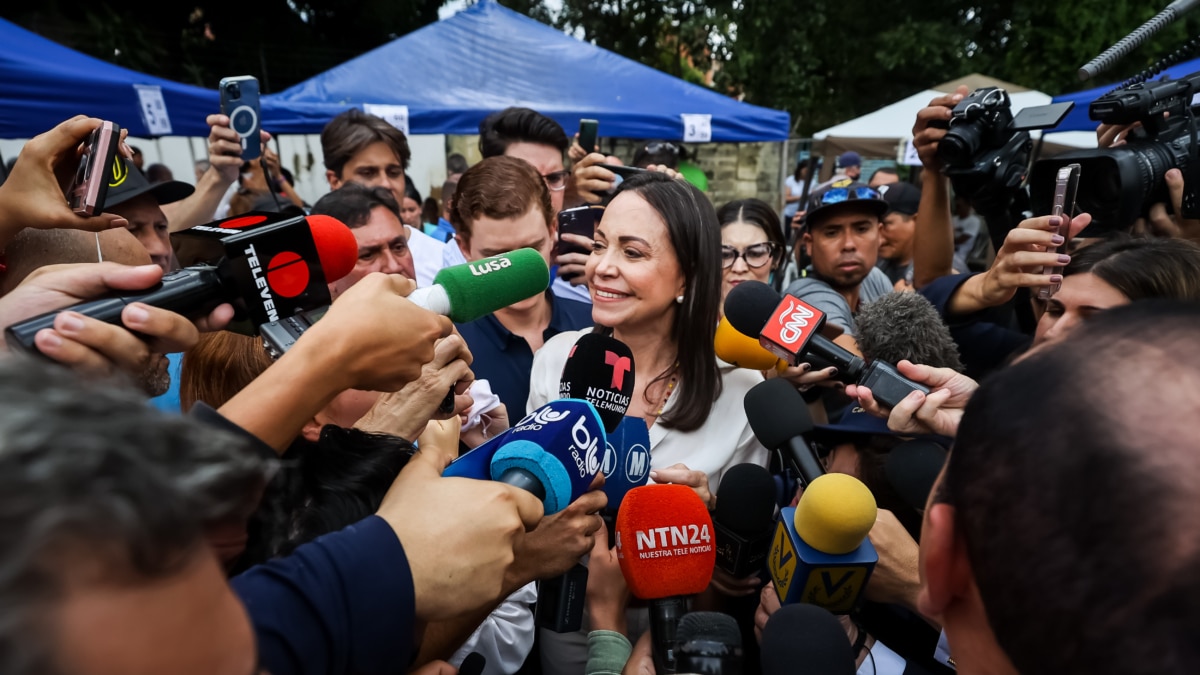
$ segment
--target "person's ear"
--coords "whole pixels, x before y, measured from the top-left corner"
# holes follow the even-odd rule
[[[957,598],[966,597],[973,583],[973,579],[964,539],[957,527],[956,509],[947,503],[933,503],[927,510],[920,543],[920,573],[922,584],[918,599],[918,610],[924,615],[938,620]]]
[[[812,250],[812,244],[813,242],[811,234],[807,231],[805,231],[802,236],[802,242],[805,248],[806,255],[807,255],[811,258],[813,253]]]
[[[319,440],[322,424],[315,418],[313,418],[306,422],[301,431],[301,436],[308,442],[315,443]]]
[[[339,177],[333,170],[326,170],[325,175],[328,184],[331,190],[337,190],[343,185],[343,181]]]

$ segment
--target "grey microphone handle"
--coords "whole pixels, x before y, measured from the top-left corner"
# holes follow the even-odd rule
[[[1142,44],[1149,38],[1177,19],[1184,12],[1196,5],[1200,0],[1176,0],[1161,12],[1078,70],[1079,80],[1087,80],[1109,69],[1112,65]]]

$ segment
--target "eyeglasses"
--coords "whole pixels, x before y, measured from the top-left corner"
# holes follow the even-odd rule
[[[750,268],[760,268],[773,260],[777,251],[776,244],[772,242],[764,242],[747,247],[743,251],[730,246],[722,246],[722,268],[729,268],[733,266],[739,257],[744,259]]]
[[[667,142],[655,142],[647,144],[644,148],[645,152],[651,154],[662,152],[678,153],[679,149],[677,145]]]
[[[830,188],[816,197],[817,204],[814,206],[819,206],[840,203],[855,199],[881,199],[879,193],[874,189],[867,187],[859,187],[854,189],[846,188]]]
[[[553,191],[560,191],[566,188],[566,180],[569,175],[569,171],[562,170],[553,173],[542,175],[543,178],[548,188]]]

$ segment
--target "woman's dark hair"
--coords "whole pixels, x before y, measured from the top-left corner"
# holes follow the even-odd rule
[[[1132,301],[1151,298],[1183,300],[1200,300],[1200,246],[1182,239],[1138,238],[1118,233],[1110,238],[1072,251],[1072,260],[1064,269],[1064,276],[1090,272],[1124,294]]]
[[[734,222],[742,222],[756,226],[763,230],[768,238],[776,247],[771,266],[772,271],[777,269],[782,261],[786,248],[786,243],[783,237],[780,218],[773,208],[763,201],[755,198],[733,200],[722,206],[717,212],[717,219],[722,228]]]
[[[405,178],[405,197],[413,200],[418,204],[422,204],[422,199],[421,195],[414,185],[411,178],[406,173]]]
[[[292,553],[298,547],[323,535],[340,530],[376,512],[385,494],[414,451],[412,444],[401,438],[327,424],[322,429],[317,443],[298,438],[284,455],[281,468],[266,491],[270,498],[265,500],[247,528],[248,537],[245,552],[238,562],[238,570]]]
[[[440,216],[440,209],[438,201],[432,197],[426,197],[422,204],[422,222],[427,223],[437,223]]]
[[[686,283],[683,302],[676,313],[670,337],[677,346],[677,367],[654,375],[652,382],[667,379],[675,373],[684,384],[676,395],[680,399],[658,419],[664,427],[688,431],[697,430],[709,417],[713,404],[721,392],[722,385],[714,348],[714,338],[718,321],[722,279],[720,230],[712,204],[700,190],[683,180],[675,180],[660,172],[647,172],[625,180],[616,193],[632,192],[645,200],[663,220]]]
[[[802,173],[809,165],[809,159],[804,159],[797,162],[794,172],[793,176],[794,180],[799,181],[803,179]]]

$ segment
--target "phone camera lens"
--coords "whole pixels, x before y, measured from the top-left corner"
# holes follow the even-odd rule
[[[227,89],[229,96],[233,99],[240,99],[240,85],[235,83],[232,84],[228,85]]]

